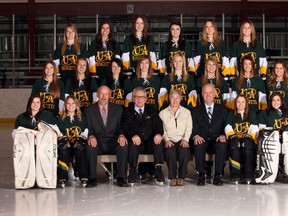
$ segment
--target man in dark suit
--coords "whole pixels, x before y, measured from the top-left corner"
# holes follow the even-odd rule
[[[224,106],[214,103],[214,100],[216,93],[215,87],[211,83],[205,84],[202,88],[202,94],[204,101],[204,103],[198,107],[192,110],[193,128],[192,137],[194,141],[194,150],[196,165],[196,169],[199,173],[197,185],[201,186],[205,185],[205,177],[204,173],[205,161],[205,152],[215,153],[215,173],[213,183],[214,184],[219,186],[223,184],[221,177],[227,153],[227,142],[226,142],[224,130],[226,122],[226,118],[228,113],[227,109]]]
[[[98,98],[98,102],[85,109],[85,117],[87,122],[87,126],[89,130],[88,147],[87,145],[86,151],[89,167],[88,166],[89,178],[89,185],[92,187],[97,185],[97,179],[96,181],[97,174],[96,170],[97,164],[97,156],[103,154],[117,154],[117,185],[121,187],[128,186],[126,180],[127,166],[128,148],[127,141],[121,129],[121,125],[122,107],[113,103],[109,102],[111,95],[110,89],[106,86],[102,86],[97,90]]]
[[[164,143],[162,142],[163,128],[162,122],[157,111],[152,107],[147,104],[145,104],[147,100],[145,88],[138,87],[133,90],[132,95],[134,103],[130,103],[128,108],[123,112],[122,121],[122,127],[127,138],[129,147],[128,161],[130,168],[128,179],[128,183],[135,183],[137,176],[137,169],[138,157],[140,153],[154,154],[155,175],[156,183],[162,186],[165,181],[162,171],[162,166],[164,162]]]

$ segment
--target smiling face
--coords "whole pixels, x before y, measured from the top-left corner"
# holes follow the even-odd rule
[[[32,113],[37,113],[40,109],[41,105],[41,101],[40,98],[36,97],[35,97],[32,102],[31,105],[31,109]]]
[[[206,68],[209,75],[214,75],[215,76],[216,71],[217,67],[217,63],[210,60],[209,59],[206,63]]]
[[[240,96],[239,96],[236,101],[236,105],[237,111],[242,112],[240,113],[244,113],[246,106],[246,101],[244,97]]]
[[[102,86],[98,89],[97,93],[98,97],[98,103],[103,106],[107,104],[108,104],[111,94],[110,89],[106,86]]]
[[[146,93],[145,91],[139,90],[137,91],[135,91],[133,95],[133,101],[138,108],[142,108],[145,104],[147,100]]]
[[[275,65],[275,72],[276,78],[279,78],[276,80],[280,80],[284,79],[284,71],[285,73],[283,65],[279,63]]]
[[[79,59],[77,63],[77,71],[78,75],[82,75],[82,76],[84,75],[85,77],[85,74],[87,66],[87,61],[83,59]]]
[[[216,91],[214,87],[210,84],[206,84],[206,86],[205,84],[202,90],[202,96],[204,100],[205,104],[209,105],[209,106],[213,104],[214,103],[214,99],[216,94]]]
[[[279,95],[275,95],[272,100],[272,107],[275,109],[279,109],[281,106],[282,105],[282,101]]]
[[[173,61],[173,65],[175,69],[175,72],[180,71],[182,72],[183,67],[184,63],[182,56],[176,55],[178,56],[174,56]]]
[[[54,66],[50,63],[48,63],[45,67],[45,77],[52,77],[54,73]]]
[[[243,68],[245,75],[250,76],[251,76],[252,70],[252,62],[250,60],[246,59],[245,59],[243,63]]]
[[[173,39],[178,41],[179,37],[181,33],[181,27],[179,25],[175,25],[175,24],[170,27],[171,34]]]
[[[213,35],[215,31],[213,24],[209,21],[207,23],[206,21],[205,28],[206,32],[208,36],[213,36]]]
[[[180,107],[181,99],[182,99],[180,94],[177,92],[175,92],[171,94],[169,98],[170,103],[170,107],[173,109],[178,109]]]
[[[146,72],[147,73],[149,69],[150,64],[149,63],[149,59],[143,59],[142,61],[141,59],[140,66],[141,73],[144,72]]]
[[[243,26],[243,31],[244,37],[250,37],[251,35],[252,30],[251,29],[251,25],[249,23],[245,23]]]
[[[102,37],[106,39],[106,37],[107,39],[110,33],[110,28],[109,24],[105,23],[107,24],[103,24],[101,29],[101,33]]]
[[[111,70],[114,78],[115,77],[119,77],[119,75],[121,71],[121,68],[114,60],[111,64]]]
[[[140,33],[141,32],[142,34],[144,27],[144,20],[143,22],[142,18],[139,17],[139,19],[138,17],[135,24],[136,32]]]
[[[65,34],[66,34],[66,37],[69,42],[74,41],[76,33],[74,29],[71,27],[67,27]]]
[[[75,101],[71,98],[69,98],[66,102],[65,107],[67,111],[68,114],[70,115],[74,115],[76,110],[76,105]]]

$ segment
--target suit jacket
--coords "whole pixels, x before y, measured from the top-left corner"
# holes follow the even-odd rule
[[[98,143],[101,144],[110,144],[115,143],[117,139],[120,134],[123,134],[120,127],[121,125],[122,107],[118,105],[109,102],[108,107],[108,113],[106,127],[104,126],[103,119],[102,119],[99,107],[98,102],[85,109],[85,113],[84,113],[87,123],[87,127],[89,131],[89,136],[93,134],[96,138]]]
[[[163,125],[158,113],[156,109],[145,103],[145,107],[142,118],[140,116],[134,108],[134,103],[130,103],[128,107],[124,110],[122,118],[122,128],[124,132],[127,139],[130,140],[134,135],[138,135],[141,139],[142,142],[146,142],[148,140],[152,138],[157,134],[163,135]]]
[[[193,128],[192,137],[198,135],[205,139],[205,141],[209,141],[214,140],[219,136],[221,135],[225,135],[224,130],[224,129],[226,125],[226,120],[228,113],[227,109],[222,105],[214,103],[214,108],[213,110],[211,123],[209,123],[208,115],[205,107],[205,103],[193,109],[192,110]]]

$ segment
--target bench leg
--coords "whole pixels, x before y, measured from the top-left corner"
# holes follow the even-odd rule
[[[111,171],[106,167],[104,163],[100,162],[100,164],[103,168],[109,175],[111,178],[113,184],[114,180],[114,173],[113,175],[114,171],[114,165],[112,161],[111,164]]]

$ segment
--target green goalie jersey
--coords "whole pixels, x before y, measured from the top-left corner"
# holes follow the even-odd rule
[[[267,127],[271,127],[278,130],[282,129],[286,126],[288,126],[288,114],[282,113],[282,111],[281,110],[280,114],[278,110],[273,110],[270,112],[269,113],[266,109],[265,111],[260,112],[257,117],[258,118],[259,126],[260,129],[263,129]]]
[[[60,80],[58,80],[58,83],[60,91],[60,98],[56,98],[51,94],[50,89],[50,83],[44,79],[39,79],[38,81],[37,79],[32,88],[32,93],[30,94],[38,94],[41,96],[43,105],[43,108],[51,112],[56,116],[59,114],[61,115],[63,107],[64,107],[65,94],[65,90],[63,82]]]

